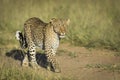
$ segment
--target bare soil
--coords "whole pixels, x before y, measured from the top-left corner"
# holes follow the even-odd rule
[[[61,45],[60,45],[59,49],[61,50],[65,50],[66,52],[68,51],[67,55],[63,54],[62,56],[58,56],[59,63],[61,67],[62,71],[61,74],[65,76],[72,77],[76,80],[120,80],[120,56],[116,56],[114,55],[119,53],[108,50],[102,49],[104,50],[100,49],[87,49],[83,47],[78,47],[72,46],[68,44],[63,44]],[[74,55],[68,55],[71,54],[74,53]],[[116,70],[117,66],[119,69]]]

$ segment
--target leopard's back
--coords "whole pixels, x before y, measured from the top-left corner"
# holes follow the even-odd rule
[[[32,40],[36,46],[43,48],[41,47],[43,47],[44,37],[44,28],[46,27],[47,23],[45,23],[41,20],[38,18],[34,17],[29,19],[25,22],[24,27],[25,31],[24,29],[25,35],[25,37],[28,38],[27,41],[29,41],[29,39],[32,39]]]

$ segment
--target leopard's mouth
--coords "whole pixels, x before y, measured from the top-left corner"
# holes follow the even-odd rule
[[[59,38],[65,38],[65,33],[61,33],[57,35],[59,35]]]
[[[65,35],[60,35],[59,37],[61,38],[65,38]]]

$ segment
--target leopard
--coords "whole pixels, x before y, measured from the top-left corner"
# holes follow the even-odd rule
[[[24,49],[28,48],[27,49],[29,56],[26,54],[22,62],[22,66],[31,66],[33,68],[37,68],[38,66],[38,64],[36,60],[36,49],[37,47],[43,50],[44,50],[44,52],[47,58],[47,69],[50,70],[54,71],[55,72],[61,72],[61,70],[58,63],[56,56],[56,53],[59,46],[60,40],[63,38],[65,38],[67,30],[67,26],[69,25],[70,21],[70,19],[53,18],[52,17],[48,23],[44,22],[39,18],[35,17],[32,17],[25,21],[24,26],[24,35],[21,31],[17,31],[16,33],[16,37],[20,44],[23,49]]]

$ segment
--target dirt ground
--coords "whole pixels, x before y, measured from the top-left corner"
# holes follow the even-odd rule
[[[60,44],[60,46],[57,53],[57,57],[59,64],[61,68],[61,73],[55,73],[51,72],[48,74],[56,74],[57,76],[69,78],[74,80],[120,80],[120,57],[119,52],[116,52],[104,49],[93,49],[91,48],[89,49],[82,47],[71,46],[70,44]],[[47,72],[45,70],[47,69],[42,70],[45,71],[45,72],[43,72],[43,74]],[[21,63],[17,63],[18,66]],[[46,76],[48,75],[47,73]]]
[[[69,53],[68,54],[68,55],[62,54],[61,55],[63,56],[58,56],[59,63],[61,67],[62,72],[60,73],[65,76],[72,77],[77,80],[120,80],[120,56],[116,56],[114,55],[119,53],[107,50],[90,49],[87,49],[83,47],[75,47],[68,44],[62,44],[61,46],[60,44],[59,50],[63,50]],[[72,55],[69,54],[74,54]]]

